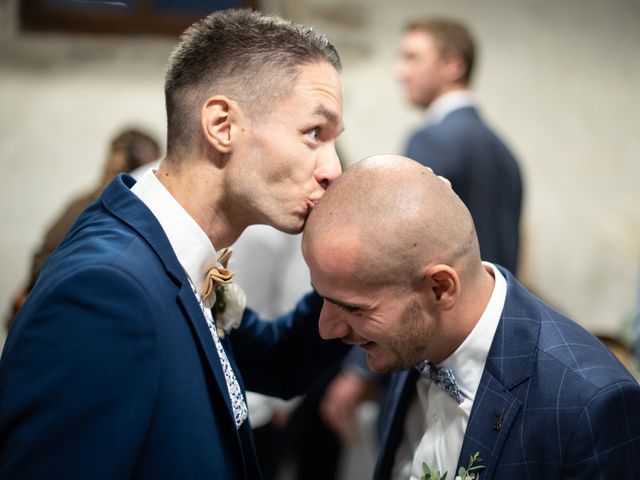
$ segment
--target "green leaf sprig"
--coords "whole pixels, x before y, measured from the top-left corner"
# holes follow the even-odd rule
[[[486,467],[481,464],[482,460],[478,451],[470,457],[467,468],[460,466],[457,476],[455,480],[474,480],[478,478],[478,472]],[[448,473],[446,470],[442,475],[439,470],[430,468],[424,461],[422,464],[423,474],[420,478],[420,480],[445,480]]]

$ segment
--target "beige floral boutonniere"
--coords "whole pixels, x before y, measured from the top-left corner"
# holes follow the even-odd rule
[[[246,294],[242,288],[236,283],[230,283],[226,284],[217,284],[214,289],[216,297],[215,307],[216,315],[217,331],[219,338],[222,338],[232,330],[240,326],[243,314],[246,304]]]
[[[214,307],[216,314],[216,330],[219,338],[223,338],[227,334],[233,329],[239,327],[241,322],[246,303],[246,295],[243,289],[237,284],[233,282],[234,273],[226,267],[231,255],[231,249],[227,248],[223,248],[218,253],[216,266],[212,268],[207,272],[203,288],[200,296],[202,300],[209,298]]]
[[[219,338],[222,338],[232,330],[240,326],[246,303],[246,294],[242,288],[236,283],[232,281],[233,273],[229,270],[230,276],[229,281],[215,284],[214,290],[217,331]],[[226,270],[233,250],[229,248],[222,248],[218,254],[217,262]]]

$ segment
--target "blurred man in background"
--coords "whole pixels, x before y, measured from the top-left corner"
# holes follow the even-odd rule
[[[412,134],[405,152],[406,156],[432,168],[434,172],[449,179],[454,190],[469,209],[478,233],[483,259],[498,263],[517,275],[520,219],[522,199],[522,182],[518,165],[512,153],[480,116],[470,85],[476,58],[474,42],[468,29],[460,23],[443,19],[431,18],[413,22],[407,26],[400,42],[397,75],[404,86],[408,98],[416,106],[425,109],[425,124]]]

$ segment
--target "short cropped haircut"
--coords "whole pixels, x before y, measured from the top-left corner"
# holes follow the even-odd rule
[[[167,115],[167,157],[186,153],[196,139],[199,129],[200,109],[207,98],[218,94],[227,96],[257,115],[267,112],[275,99],[290,92],[297,78],[301,66],[306,64],[327,62],[340,72],[341,64],[337,51],[324,35],[318,33],[308,26],[298,25],[275,16],[269,16],[246,9],[233,9],[215,12],[190,26],[182,35],[179,43],[170,56],[165,78],[165,95]]]
[[[428,18],[420,20],[413,21],[406,26],[405,31],[423,31],[433,36],[438,44],[440,51],[443,56],[454,54],[461,57],[466,67],[466,71],[462,79],[465,84],[469,84],[472,76],[476,53],[474,40],[470,32],[466,26],[461,23],[452,20],[440,18]]]

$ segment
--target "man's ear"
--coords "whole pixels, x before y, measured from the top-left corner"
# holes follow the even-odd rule
[[[232,148],[232,137],[233,125],[237,104],[227,97],[221,95],[217,95],[208,99],[203,105],[201,111],[201,126],[204,137],[209,144],[216,150],[222,154],[228,153]]]
[[[430,266],[427,271],[425,280],[430,289],[430,297],[433,304],[437,308],[441,310],[451,310],[454,306],[460,294],[460,280],[456,271],[448,265],[440,264]]]
[[[467,71],[467,67],[461,55],[454,53],[452,53],[447,55],[444,59],[445,64],[445,75],[449,83],[464,83],[463,79]]]

